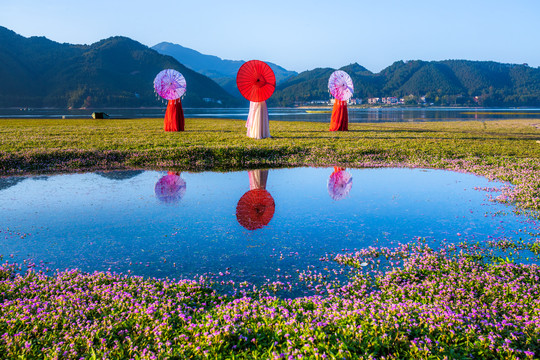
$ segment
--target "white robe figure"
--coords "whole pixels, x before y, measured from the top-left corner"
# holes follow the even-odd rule
[[[271,137],[269,127],[268,109],[265,101],[260,102],[250,102],[250,107],[248,117],[246,124],[247,130],[247,136],[251,138],[257,139],[261,139]]]

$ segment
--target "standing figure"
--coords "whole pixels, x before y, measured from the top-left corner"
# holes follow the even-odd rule
[[[248,117],[246,124],[247,132],[248,137],[256,139],[270,138],[268,111],[266,101],[273,93],[275,89],[276,83],[275,75],[269,66],[264,62],[257,60],[252,60],[243,64],[240,68],[237,75],[237,86],[240,92],[246,99],[250,101],[250,105]]]
[[[164,130],[170,132],[184,131],[184,117],[181,100],[186,91],[186,81],[183,75],[177,71],[172,69],[167,69],[159,72],[154,81],[154,89],[159,96],[168,101],[167,109],[165,114],[164,123]]]
[[[331,118],[330,131],[348,131],[348,116],[347,101],[352,97],[354,89],[352,80],[346,72],[339,70],[332,73],[329,79],[328,87],[330,92],[335,99]]]

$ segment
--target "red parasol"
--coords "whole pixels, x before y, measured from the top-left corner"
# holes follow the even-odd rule
[[[270,67],[264,62],[257,60],[252,60],[243,64],[240,68],[237,74],[237,86],[241,94],[248,100],[254,102],[259,102],[266,101],[274,92],[276,85],[276,81],[274,73]]]
[[[237,219],[240,225],[241,225],[248,230],[254,230],[259,229],[267,225],[273,217],[275,210],[275,204],[274,200],[268,191],[264,189],[255,189],[247,192],[242,196],[237,205],[236,212]]]

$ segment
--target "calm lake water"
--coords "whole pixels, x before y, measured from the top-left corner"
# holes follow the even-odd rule
[[[486,121],[504,119],[517,119],[540,118],[540,108],[520,109],[458,108],[373,108],[367,109],[349,108],[349,122],[407,122],[440,121],[475,120]],[[93,111],[104,111],[113,118],[127,118],[164,117],[165,107],[149,109],[123,109],[85,110],[77,109],[73,110],[61,109],[0,109],[0,118],[71,118],[90,117]],[[330,109],[269,108],[269,114],[270,120],[292,121],[307,121],[330,122]],[[185,116],[193,118],[221,118],[246,119],[248,114],[248,108],[232,109],[204,109],[184,108]]]
[[[309,266],[319,266],[319,259],[325,253],[410,242],[419,237],[440,241],[485,241],[495,238],[527,239],[527,233],[538,233],[538,224],[527,216],[513,214],[512,207],[489,201],[489,196],[498,193],[475,189],[502,185],[477,176],[440,170],[393,169],[295,168],[221,173],[182,173],[147,171],[127,171],[28,177],[0,178],[0,253],[19,262],[27,258],[53,269],[79,268],[85,271],[106,270],[149,276],[181,278],[208,272],[215,273],[229,271],[235,280],[248,280],[256,283],[278,274],[292,274]]]

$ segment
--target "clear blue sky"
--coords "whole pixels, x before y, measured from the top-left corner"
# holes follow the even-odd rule
[[[268,1],[246,0],[173,0],[165,1],[131,0],[0,0],[0,24],[24,36],[45,36],[53,41],[83,44],[89,44],[111,36],[120,35],[129,37],[149,46],[165,41],[176,43],[204,53],[235,60],[259,59],[273,62],[291,70],[301,71],[321,67],[339,67],[356,62],[372,71],[377,72],[397,60],[435,60],[454,59],[487,60],[512,63],[526,63],[534,67],[540,66],[540,0],[444,0],[388,0],[384,1],[344,0],[327,1],[311,0],[278,0]]]

